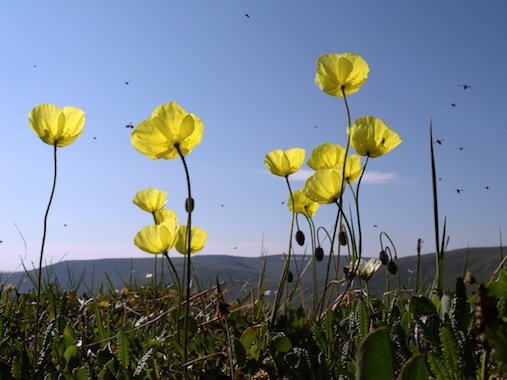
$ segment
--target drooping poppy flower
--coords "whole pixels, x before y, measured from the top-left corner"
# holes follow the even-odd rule
[[[307,180],[303,189],[305,195],[312,200],[320,204],[329,204],[338,200],[343,192],[342,170],[335,168],[328,169],[321,169],[317,171],[311,176]]]
[[[317,61],[317,71],[315,81],[318,86],[326,93],[333,96],[343,97],[343,93],[347,95],[357,92],[367,79],[369,71],[369,67],[365,60],[358,55],[350,53],[337,54],[336,52],[319,57]]]
[[[265,159],[265,163],[269,171],[273,174],[279,176],[285,177],[298,171],[302,165],[305,157],[305,150],[301,148],[293,148],[286,151],[280,150],[275,150],[266,154]]]
[[[203,249],[206,243],[207,239],[207,233],[202,229],[198,227],[192,227],[191,230],[190,249],[190,253],[193,254]],[[178,225],[177,228],[177,236],[176,240],[175,247],[178,252],[182,254],[187,254],[187,225]]]
[[[133,199],[133,203],[145,211],[151,213],[158,211],[163,209],[166,203],[166,199],[168,194],[167,191],[158,190],[153,188],[146,188],[148,189],[141,190],[137,192],[135,198]]]
[[[363,116],[355,120],[352,126],[348,127],[347,132],[350,136],[350,144],[359,155],[373,158],[378,157],[389,152],[401,143],[401,139],[398,134],[393,131],[380,119],[370,116]]]
[[[42,141],[50,145],[55,145],[58,147],[64,147],[72,143],[82,134],[85,123],[85,113],[80,109],[68,106],[62,109],[55,105],[51,104],[40,104],[32,109],[28,116],[31,128],[39,137]]]
[[[298,213],[304,214],[307,218],[312,218],[315,214],[320,205],[307,197],[302,190],[297,190],[292,192],[292,196],[294,200],[294,210],[293,210],[291,197],[289,196],[288,202],[288,206],[289,210]]]
[[[174,247],[176,240],[176,224],[170,221],[168,221],[161,224],[147,226],[137,233],[134,239],[134,244],[143,251],[153,254],[164,254]]]
[[[201,142],[203,133],[203,123],[198,117],[185,111],[175,102],[171,102],[166,104],[161,105],[154,110],[151,117],[140,123],[134,130],[131,137],[132,144],[136,150],[153,159],[171,159],[179,157],[178,149],[184,157],[193,150],[193,148]]]

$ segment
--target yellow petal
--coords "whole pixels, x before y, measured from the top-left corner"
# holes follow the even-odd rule
[[[292,199],[289,195],[288,206],[289,210],[294,212],[303,214],[309,218],[312,218],[315,214],[320,205],[307,197],[302,190],[297,190],[292,192]],[[294,200],[294,209],[292,204],[292,200]]]
[[[167,191],[163,191],[152,188],[148,188],[137,192],[133,202],[135,204],[146,212],[153,213],[157,211],[162,210],[166,203],[166,199],[168,194]]]
[[[193,254],[203,249],[206,243],[207,239],[207,233],[199,227],[191,227],[190,249],[190,253]],[[182,254],[187,254],[187,225],[179,225],[177,228],[177,236],[176,240],[175,247],[178,252]]]
[[[327,204],[332,203],[338,200],[342,194],[343,188],[342,172],[338,169],[333,168],[331,169],[321,169],[315,172],[312,176],[308,178],[303,189],[305,195],[312,200],[320,204]]]
[[[318,86],[326,93],[333,96],[343,97],[343,92],[347,95],[357,92],[367,79],[369,71],[368,65],[364,59],[358,55],[349,53],[340,54],[332,53],[319,57],[317,61],[317,71],[315,81]]]
[[[331,168],[340,163],[344,161],[345,153],[345,148],[339,145],[335,145],[329,142],[326,142],[313,149],[312,153],[307,163],[312,169],[317,170],[327,168]]]
[[[375,158],[387,153],[393,149],[401,143],[401,139],[398,134],[388,128],[386,124],[380,119],[370,116],[363,116],[355,120],[353,125],[348,128],[347,131],[350,136],[350,144],[358,154],[372,158]]]
[[[165,222],[159,225],[153,225],[147,226],[137,233],[134,239],[134,244],[143,251],[153,254],[162,254],[166,253],[174,246],[176,238],[176,227],[174,223],[170,222]]]
[[[305,154],[305,150],[301,148],[293,148],[286,151],[280,150],[276,150],[268,153],[265,157],[265,163],[268,169],[271,173],[275,175],[284,177],[294,173],[299,170],[302,165],[304,161]]]

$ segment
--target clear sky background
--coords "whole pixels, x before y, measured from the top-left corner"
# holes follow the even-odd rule
[[[423,253],[434,252],[429,137],[429,121],[433,119],[434,137],[443,143],[434,145],[437,162],[441,223],[446,215],[450,249],[500,245],[501,230],[507,231],[507,94],[507,3],[503,1],[224,1],[43,1],[0,1],[0,177],[0,270],[14,270],[23,259],[28,268],[38,264],[43,220],[52,182],[52,148],[44,143],[30,130],[27,115],[39,103],[76,106],[86,111],[86,131],[74,144],[58,150],[58,182],[48,228],[45,263],[66,260],[148,256],[133,245],[134,234],[153,219],[131,202],[138,190],[151,187],[169,191],[167,207],[174,209],[183,222],[186,184],[180,160],[154,161],[137,152],[131,145],[129,123],[137,125],[161,104],[173,101],[204,120],[203,142],[187,157],[196,204],[193,222],[210,234],[206,248],[198,255],[218,254],[259,256],[263,246],[270,255],[287,251],[291,216],[286,206],[288,195],[284,179],[270,175],[263,162],[265,154],[273,149],[306,148],[308,158],[313,148],[324,142],[346,145],[346,114],[342,99],[326,95],[314,84],[316,60],[322,54],[350,52],[361,55],[370,65],[370,77],[359,92],[348,97],[352,118],[368,115],[379,117],[398,133],[404,142],[389,154],[370,161],[360,197],[365,256],[378,255],[380,231],[388,232],[401,256],[416,254],[417,238],[424,239]],[[332,226],[336,207],[322,206],[315,219],[317,225]],[[303,179],[291,181],[294,189],[303,187]],[[473,86],[465,91],[460,84]]]

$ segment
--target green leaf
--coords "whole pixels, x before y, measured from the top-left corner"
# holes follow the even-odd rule
[[[292,344],[290,340],[287,336],[281,336],[279,337],[274,339],[273,344],[273,348],[277,351],[282,353],[286,353],[292,349]]]
[[[427,315],[432,315],[436,314],[437,310],[433,302],[426,297],[422,296],[415,296],[411,298],[409,308],[410,312],[416,317]]]
[[[423,354],[417,354],[412,357],[404,364],[402,368],[399,376],[399,380],[427,380],[429,377],[426,366],[425,357]]]
[[[369,317],[367,308],[364,302],[360,301],[357,305],[357,313],[359,332],[360,339],[359,342],[368,334],[369,328]]]
[[[384,327],[381,327],[368,334],[361,344],[356,356],[356,380],[394,380],[394,373],[388,328]]]
[[[447,369],[443,361],[437,356],[430,352],[429,352],[427,357],[428,363],[429,366],[436,379],[437,380],[452,380],[452,378]]]
[[[240,338],[240,341],[246,351],[249,351],[248,350],[255,338],[259,335],[260,329],[260,327],[256,326],[250,326],[252,327],[248,327],[245,331],[244,330]]]
[[[449,327],[443,326],[441,332],[441,339],[443,348],[445,363],[450,373],[458,374],[458,349],[457,344],[452,331]]]
[[[235,337],[232,343],[234,354],[234,355],[239,366],[243,366],[245,364],[246,360],[246,350],[244,346],[240,340],[236,338]]]
[[[127,336],[123,331],[119,331],[117,335],[118,347],[118,355],[121,367],[125,369],[129,368],[130,360],[130,353],[129,340]]]
[[[77,354],[77,347],[74,345],[70,345],[72,346],[68,346],[63,355],[64,358],[66,362],[65,371],[69,370],[68,369],[69,364],[73,356]]]
[[[506,269],[502,269],[498,278],[496,281],[491,282],[486,286],[487,288],[495,298],[499,300],[499,299],[503,297],[507,297],[507,271]]]

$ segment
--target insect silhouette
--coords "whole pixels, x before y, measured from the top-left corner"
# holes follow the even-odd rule
[[[243,15],[247,18],[250,18],[250,14],[249,13],[245,13],[245,15]]]
[[[463,191],[465,190],[463,189],[456,189],[457,193],[459,194]]]
[[[128,81],[123,82],[127,85],[129,85],[130,82]]]
[[[126,129],[127,128],[133,129],[135,127],[131,124],[133,123],[130,123],[126,125]]]
[[[462,89],[466,90],[468,89],[471,88],[473,87],[467,84],[461,84],[457,86],[464,88]]]
[[[440,145],[442,145],[442,144],[444,140],[442,139],[438,139],[433,143],[436,143]]]
[[[485,188],[486,190],[491,188],[489,187],[491,186],[484,186],[484,190]]]
[[[461,151],[464,150],[464,147],[457,147],[457,149]]]
[[[451,103],[452,108],[453,107],[456,107],[456,103]]]

